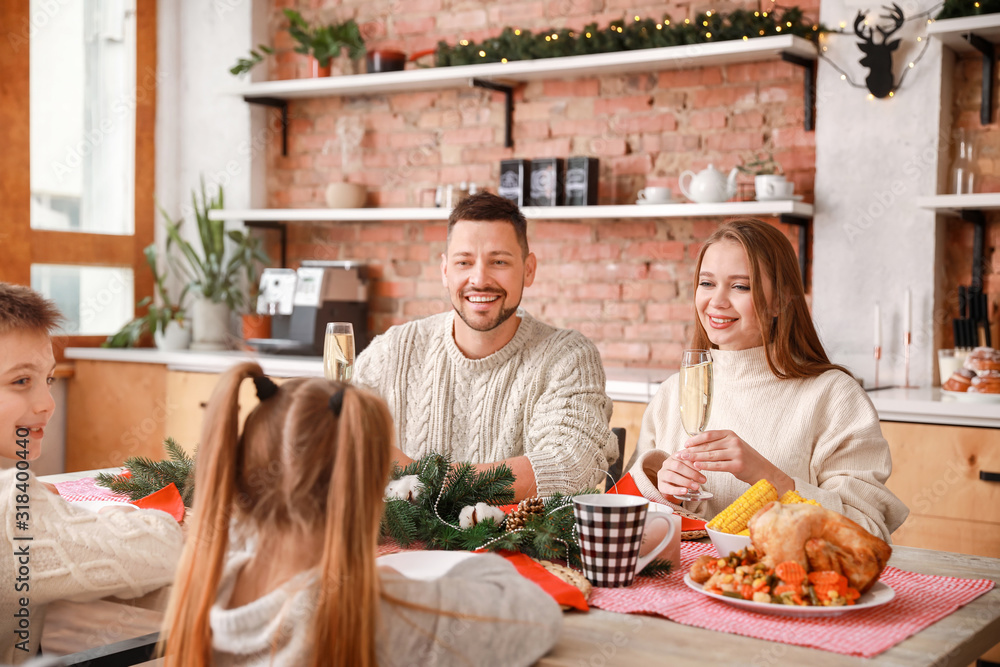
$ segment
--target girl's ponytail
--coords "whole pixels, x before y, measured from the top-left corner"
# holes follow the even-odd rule
[[[225,372],[214,390],[206,411],[195,474],[196,510],[191,520],[164,622],[160,645],[165,651],[166,665],[212,665],[212,643],[209,615],[221,579],[229,542],[229,524],[233,509],[236,484],[236,471],[239,459],[238,398],[241,382],[247,378],[264,376],[257,363],[242,363]]]
[[[313,632],[315,650],[311,663],[316,667],[333,664],[366,667],[376,667],[375,639],[380,597],[379,579],[376,566],[378,527],[383,507],[384,488],[389,473],[393,436],[391,416],[384,402],[379,398],[346,385],[331,396],[329,409],[334,413],[339,402],[340,414],[336,419],[336,446],[327,500],[323,558],[320,565],[321,579]]]

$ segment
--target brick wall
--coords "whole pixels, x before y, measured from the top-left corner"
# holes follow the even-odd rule
[[[980,125],[982,67],[980,58],[963,58],[955,63],[953,112],[954,129],[964,128],[968,136],[974,139],[978,182],[975,192],[1000,192],[1000,127],[997,123],[997,100],[994,96],[992,124]],[[970,285],[972,272],[973,225],[953,219],[947,222],[948,227],[944,281],[947,297],[945,317],[940,320],[943,347],[953,345],[951,319],[958,316],[957,291],[959,285]],[[1000,318],[1000,251],[1000,213],[987,213],[983,269],[984,289],[988,294],[990,321],[993,325],[993,346],[999,348]]]
[[[677,178],[684,169],[700,170],[710,163],[726,171],[760,149],[772,151],[800,192],[811,200],[815,158],[814,135],[803,130],[802,70],[787,63],[772,62],[633,75],[532,82],[517,89],[513,149],[503,147],[503,100],[500,94],[468,89],[349,98],[325,98],[292,102],[288,157],[282,157],[276,141],[269,149],[268,205],[274,207],[322,207],[326,183],[344,179],[368,186],[370,206],[432,206],[435,186],[466,180],[495,191],[501,159],[588,155],[600,158],[599,204],[631,203],[644,185],[669,185],[677,192]],[[718,219],[532,222],[528,239],[541,264],[535,285],[526,291],[524,306],[555,326],[577,328],[597,342],[606,364],[676,367],[680,351],[691,336],[692,265],[703,240],[720,224]],[[280,8],[294,5],[309,19],[340,20],[353,16],[362,24],[370,47],[400,48],[408,52],[435,46],[438,40],[480,39],[510,25],[531,29],[605,23],[624,14],[670,13],[675,19],[690,15],[691,7],[613,0],[560,0],[494,4],[429,0],[406,0],[374,16],[368,5],[351,1],[315,9],[314,3],[277,2],[271,17],[272,41],[280,52],[271,61],[271,79],[304,75],[303,57],[291,52]],[[439,277],[438,259],[444,248],[444,223],[387,222],[297,225],[290,230],[290,265],[306,258],[366,259],[374,263],[377,276],[372,305],[374,331],[449,308]],[[366,129],[359,158],[344,169],[335,121],[346,113],[362,119]],[[722,4],[693,8],[726,10]],[[795,244],[797,229],[785,230]]]

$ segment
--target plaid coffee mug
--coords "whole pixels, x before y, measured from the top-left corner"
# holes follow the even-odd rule
[[[593,585],[601,587],[618,587],[630,585],[637,573],[652,561],[674,537],[675,527],[669,514],[654,512],[648,514],[649,501],[639,496],[610,494],[587,494],[573,497],[573,505],[584,573],[587,578]],[[668,528],[659,545],[648,552],[646,556],[640,557],[640,548],[647,519],[651,521],[665,521]]]

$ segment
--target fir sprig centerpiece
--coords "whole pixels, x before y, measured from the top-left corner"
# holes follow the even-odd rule
[[[194,472],[195,462],[173,438],[167,438],[163,444],[169,458],[161,461],[156,461],[146,457],[130,457],[123,463],[130,475],[101,473],[95,478],[95,483],[119,494],[126,495],[133,501],[143,498],[173,483],[177,487],[185,507],[191,508],[194,489]]]

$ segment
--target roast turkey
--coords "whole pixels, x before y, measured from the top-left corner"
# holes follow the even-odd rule
[[[770,568],[786,561],[795,561],[808,571],[832,570],[846,576],[850,585],[862,594],[871,588],[885,567],[891,554],[891,547],[883,540],[871,534],[859,525],[839,513],[817,506],[806,504],[784,504],[771,502],[756,513],[748,523],[751,541],[763,555],[762,559]]]

